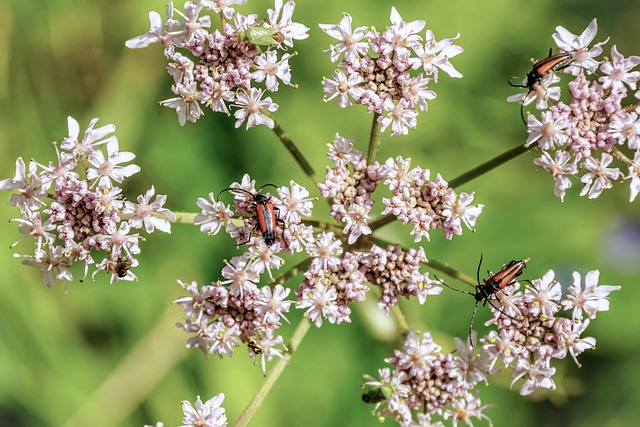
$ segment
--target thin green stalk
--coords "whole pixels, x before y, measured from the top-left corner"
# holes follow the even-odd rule
[[[380,131],[381,125],[378,121],[380,114],[378,113],[374,113],[373,120],[370,137],[367,158],[367,164],[370,165],[374,163],[378,147],[380,143]]]
[[[372,231],[374,231],[392,222],[398,218],[391,214],[388,214],[381,217],[377,218],[369,223],[369,227],[370,227]]]
[[[398,329],[404,339],[411,330],[402,311],[398,305],[396,305],[391,308],[391,312],[395,319]]]
[[[304,156],[299,150],[293,141],[284,130],[276,120],[271,116],[274,121],[274,126],[273,131],[278,137],[303,170],[306,175],[310,178],[317,184],[317,181],[315,176],[315,172]]]
[[[182,223],[193,224],[195,218],[197,214],[196,213],[184,212],[173,212],[176,217],[175,221],[171,221],[171,222],[176,223]]]
[[[278,359],[267,375],[263,384],[254,396],[249,404],[240,416],[233,427],[243,427],[247,425],[270,391],[284,370],[288,362],[296,351],[310,327],[310,322],[307,318],[303,318],[294,333],[289,344],[288,351],[285,355],[285,359]]]
[[[454,188],[466,183],[492,170],[530,150],[530,147],[525,144],[515,147],[503,153],[454,179],[449,182],[449,187]]]

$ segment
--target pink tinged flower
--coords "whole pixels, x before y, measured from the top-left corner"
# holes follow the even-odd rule
[[[341,21],[337,24],[319,24],[320,28],[329,36],[339,40],[339,43],[330,45],[329,49],[322,52],[325,53],[330,53],[330,61],[337,62],[341,54],[344,53],[344,60],[349,62],[356,61],[361,56],[365,56],[369,48],[368,41],[361,41],[370,33],[366,27],[359,27],[352,31],[352,19],[350,15],[343,12]]]
[[[425,37],[425,45],[417,43],[412,47],[419,58],[410,60],[414,68],[423,67],[427,75],[432,75],[435,82],[438,80],[438,68],[454,78],[459,78],[463,77],[461,73],[456,70],[450,62],[449,59],[456,56],[464,51],[462,47],[452,44],[461,36],[458,34],[452,38],[447,38],[436,42],[433,32],[427,29]]]
[[[193,319],[196,323],[200,323],[202,319],[207,319],[206,313],[214,310],[214,304],[209,300],[213,295],[213,286],[204,286],[200,287],[197,282],[193,281],[189,283],[185,283],[179,280],[177,281],[180,285],[189,295],[173,301],[173,303],[182,306],[188,319]]]
[[[198,101],[200,100],[201,94],[197,89],[197,85],[192,75],[187,73],[182,83],[177,83],[172,86],[172,91],[179,96],[177,97],[168,99],[160,102],[160,105],[175,109],[178,116],[180,125],[183,126],[187,120],[195,123],[199,117],[203,114],[203,112]]]
[[[288,61],[293,55],[291,54],[285,54],[279,61],[277,58],[277,53],[273,50],[269,50],[254,58],[256,70],[251,75],[256,82],[261,82],[266,79],[265,86],[267,90],[272,91],[278,90],[278,78],[287,85],[294,86],[291,82],[291,73]]]
[[[477,331],[472,331],[469,339],[462,340],[456,337],[454,339],[454,343],[458,354],[452,360],[452,367],[449,373],[449,376],[468,383],[474,385],[482,381],[487,382],[487,374],[491,371],[490,358],[485,352],[481,352],[480,355],[476,355],[474,350],[477,340]]]
[[[36,268],[42,272],[45,285],[49,287],[53,287],[56,279],[62,280],[66,290],[66,283],[73,280],[73,276],[70,271],[71,260],[67,255],[64,246],[55,246],[47,250],[42,250],[36,253],[34,257],[24,257],[23,264]]]
[[[218,321],[205,325],[201,325],[192,321],[188,318],[184,325],[178,325],[188,332],[195,332],[196,335],[187,339],[186,348],[200,348],[206,355],[215,354],[221,358],[225,355],[231,357],[235,348],[241,345],[240,337],[240,329],[237,323],[229,327],[222,322]]]
[[[116,229],[115,224],[110,224],[105,227],[106,231],[106,234],[99,237],[98,240],[102,249],[109,249],[112,254],[119,254],[123,249],[126,254],[136,254],[140,253],[139,245],[140,235],[136,233],[132,235],[128,234],[131,228],[128,222],[125,221],[120,223],[119,227]]]
[[[359,85],[363,82],[363,77],[357,73],[351,73],[348,78],[342,70],[338,70],[333,75],[333,80],[323,77],[322,83],[324,90],[324,101],[327,102],[337,97],[337,103],[341,108],[345,108],[349,106],[353,105],[351,99],[358,100],[364,91]]]
[[[154,11],[149,12],[150,28],[148,32],[139,36],[130,39],[125,42],[126,47],[133,49],[138,48],[145,48],[151,44],[154,43],[162,42],[165,36],[163,23],[160,14]]]
[[[233,115],[237,120],[234,127],[238,128],[247,120],[246,129],[259,125],[264,125],[270,128],[274,128],[274,121],[260,110],[266,110],[270,112],[275,112],[278,108],[278,104],[274,103],[270,97],[262,100],[263,91],[256,88],[251,88],[248,93],[245,90],[237,94],[235,106],[239,108]]]
[[[283,239],[286,243],[288,252],[292,254],[302,252],[308,245],[308,244],[314,240],[313,233],[313,227],[302,224],[288,224],[283,231]]]
[[[554,390],[556,387],[555,383],[552,378],[556,371],[556,369],[549,366],[548,359],[537,359],[533,365],[526,359],[519,359],[513,369],[514,379],[511,384],[511,388],[520,378],[525,378],[525,381],[520,390],[520,394],[524,396],[531,394],[536,388],[544,388]]]
[[[598,285],[599,276],[600,272],[596,269],[588,272],[585,278],[585,285],[583,290],[581,283],[581,275],[577,272],[573,273],[574,282],[568,289],[569,293],[566,298],[562,301],[562,306],[567,310],[573,309],[573,319],[583,319],[583,311],[589,319],[595,318],[597,312],[609,310],[609,294],[614,291],[620,290],[621,286],[603,285]]]
[[[273,338],[268,335],[266,337],[256,342],[260,354],[262,371],[266,376],[266,361],[271,361],[274,357],[278,357],[286,361],[286,359],[282,352],[282,349],[286,350],[282,336],[280,336]],[[255,351],[252,350],[249,355],[254,359],[256,355]],[[281,346],[279,348],[275,346]]]
[[[105,159],[103,151],[95,151],[89,158],[89,163],[95,167],[87,169],[87,179],[91,180],[95,178],[98,185],[106,187],[113,187],[111,180],[121,184],[124,179],[136,173],[140,172],[140,166],[136,165],[118,166],[122,163],[129,162],[136,157],[133,153],[119,151],[118,140],[114,138],[107,145],[107,158]]]
[[[450,204],[446,199],[443,205],[442,215],[448,218],[458,225],[462,221],[469,230],[473,230],[478,217],[483,212],[484,205],[480,204],[476,205],[471,205],[474,198],[474,193],[469,194],[462,192],[458,197],[454,199],[454,203]]]
[[[185,77],[193,74],[194,68],[194,62],[189,58],[178,52],[174,52],[169,58],[175,62],[170,62],[167,66],[167,71],[173,78],[175,83],[180,83]]]
[[[314,258],[311,265],[311,268],[320,268],[323,270],[328,270],[337,267],[340,263],[340,256],[343,252],[340,240],[336,240],[334,232],[321,232],[314,242],[310,242],[307,246],[307,252],[309,256]]]
[[[398,187],[407,185],[411,180],[408,174],[412,171],[411,167],[411,158],[407,158],[405,159],[398,155],[395,159],[391,158],[387,159],[384,165],[380,169],[380,175],[386,178],[384,184],[388,186],[391,191],[395,191]]]
[[[348,235],[348,244],[352,244],[356,242],[361,235],[368,235],[372,233],[372,231],[368,224],[372,218],[369,214],[370,206],[364,206],[357,203],[354,203],[349,205],[347,212],[343,219],[346,225],[343,230],[344,233]]]
[[[105,139],[107,135],[115,131],[115,125],[111,124],[97,128],[93,128],[99,119],[95,118],[91,120],[85,132],[81,141],[78,139],[80,130],[78,122],[69,115],[67,119],[68,125],[68,135],[60,144],[61,149],[65,150],[72,153],[77,158],[84,155],[91,156],[99,145],[107,144],[115,139],[115,136],[111,136]]]
[[[184,415],[182,419],[183,427],[227,427],[227,420],[224,408],[221,407],[225,397],[222,392],[203,403],[198,395],[194,405],[187,401],[183,401],[181,405]]]
[[[430,333],[426,332],[419,336],[415,331],[411,330],[408,335],[403,347],[402,352],[396,351],[395,361],[396,369],[407,371],[410,375],[414,375],[419,377],[425,375],[425,370],[433,366],[433,362],[437,359],[437,354],[441,351],[441,347],[435,343]]]
[[[562,26],[556,27],[556,31],[552,36],[558,47],[565,52],[571,53],[573,61],[571,65],[565,69],[565,72],[572,74],[576,76],[587,70],[592,74],[597,69],[599,62],[594,59],[602,53],[602,45],[606,43],[609,39],[595,44],[590,50],[589,45],[595,37],[597,32],[597,20],[594,18],[583,32],[579,36],[570,32]]]
[[[322,283],[319,283],[310,290],[304,292],[297,304],[298,308],[303,309],[308,308],[304,314],[311,321],[318,327],[322,326],[323,319],[328,319],[331,323],[331,319],[336,317],[337,311],[336,301],[337,297],[336,289],[332,286],[326,286]]]
[[[269,286],[265,286],[260,289],[260,295],[255,299],[256,311],[263,316],[263,322],[270,324],[276,324],[281,319],[288,323],[290,323],[284,314],[289,311],[290,305],[294,302],[286,300],[291,290],[277,283],[272,291]]]
[[[185,2],[184,6],[185,12],[184,14],[177,10],[175,11],[183,17],[179,27],[182,27],[186,33],[185,41],[189,41],[195,37],[200,39],[209,33],[203,28],[209,28],[211,25],[211,17],[207,15],[200,17],[199,14],[204,5],[200,2],[197,3]]]
[[[415,128],[417,121],[417,113],[414,108],[410,106],[405,99],[401,99],[396,105],[389,97],[383,102],[383,109],[389,113],[381,116],[378,120],[381,124],[381,131],[385,131],[390,125],[392,129],[391,135],[394,136],[402,134],[407,135],[409,128]]]
[[[284,264],[284,260],[275,254],[283,250],[281,242],[277,241],[272,245],[270,246],[265,243],[263,239],[259,239],[255,245],[251,245],[248,254],[253,260],[251,263],[251,268],[255,273],[259,275],[266,271],[272,281],[274,280],[272,274],[272,269],[277,270]]]
[[[218,234],[222,226],[227,227],[230,223],[234,213],[222,202],[216,200],[212,191],[209,195],[210,202],[203,198],[197,198],[197,204],[203,211],[194,218],[194,225],[200,225],[200,231],[212,235]]]
[[[248,260],[245,255],[233,257],[230,261],[226,262],[221,272],[222,277],[226,279],[220,283],[223,284],[229,284],[229,293],[234,296],[238,296],[243,297],[245,291],[252,291],[255,287],[260,278],[256,271],[252,268],[252,264]]]
[[[474,426],[470,418],[485,419],[491,426],[492,424],[491,419],[482,412],[492,405],[481,405],[480,399],[467,392],[461,397],[456,398],[451,404],[452,408],[444,411],[443,418],[446,420],[451,418],[453,427],[456,427],[461,420],[469,426]]]
[[[312,216],[313,202],[317,198],[310,198],[308,190],[302,186],[293,181],[290,181],[290,187],[280,187],[277,189],[278,195],[282,203],[280,206],[280,212],[281,218],[288,224],[301,222],[301,216],[308,217]]]
[[[153,202],[149,202],[155,193],[154,185],[144,194],[137,197],[137,204],[129,202],[125,202],[124,213],[132,215],[128,223],[134,228],[140,228],[144,227],[147,233],[152,233],[156,228],[163,232],[170,233],[171,229],[170,221],[175,221],[176,217],[171,211],[163,207],[166,200],[166,195],[158,195]]]
[[[227,104],[232,102],[235,98],[234,92],[229,88],[226,81],[216,81],[211,76],[207,76],[200,84],[200,90],[202,91],[197,94],[198,100],[205,106],[216,112],[221,112],[229,116],[230,114]]]
[[[563,201],[566,189],[570,188],[572,184],[570,180],[566,175],[575,175],[578,171],[576,164],[572,161],[571,156],[567,151],[556,151],[554,160],[547,151],[543,151],[542,156],[534,160],[534,164],[548,170],[553,176],[555,181],[554,194]]]
[[[512,330],[501,330],[499,336],[497,332],[492,330],[484,337],[480,339],[483,344],[483,352],[488,359],[489,370],[493,371],[498,358],[502,360],[505,366],[509,366],[514,361],[516,357],[521,351],[521,347],[516,336],[516,331]]]
[[[44,245],[49,245],[53,244],[56,238],[50,231],[55,230],[56,226],[49,220],[44,223],[42,221],[40,212],[25,212],[23,218],[16,218],[9,221],[18,222],[18,229],[24,236],[10,246],[10,248],[14,248],[18,244],[29,236],[33,236],[36,240],[36,253],[41,252]]]
[[[580,336],[588,326],[591,320],[587,319],[584,321],[572,322],[571,328],[566,335],[562,337],[562,342],[569,352],[577,366],[581,368],[581,364],[576,360],[578,355],[587,350],[595,348],[596,342],[595,338],[589,337],[581,338]]]
[[[413,46],[420,41],[420,36],[416,34],[423,30],[426,24],[425,20],[417,20],[409,22],[405,22],[397,11],[395,7],[392,7],[390,17],[392,25],[384,31],[383,38],[390,43],[383,47],[382,53],[385,55],[391,55],[394,51],[398,54],[408,53],[407,46]]]
[[[604,190],[612,187],[612,183],[611,180],[615,180],[619,178],[622,172],[617,168],[606,168],[613,161],[613,157],[608,153],[602,153],[602,157],[599,161],[592,157],[586,158],[582,166],[591,172],[586,173],[580,180],[585,184],[580,194],[582,196],[588,194],[589,199],[597,198]]]
[[[403,89],[403,91],[408,98],[423,111],[428,111],[428,103],[426,102],[436,98],[436,93],[428,88],[427,86],[431,79],[421,76],[417,76],[409,81]]]
[[[283,44],[290,47],[293,47],[293,40],[302,40],[309,37],[308,33],[309,28],[300,23],[291,21],[295,6],[295,2],[291,0],[286,2],[283,7],[283,0],[275,0],[274,9],[268,9],[267,12],[269,22],[272,28],[280,32],[284,37]]]
[[[202,4],[209,9],[214,11],[215,13],[224,15],[225,18],[230,19],[232,18],[235,11],[231,6],[238,5],[245,5],[247,0],[201,0]]]
[[[625,179],[630,179],[630,202],[633,202],[637,196],[640,192],[640,150],[637,150],[634,157],[633,163],[629,167],[629,175],[626,176]]]
[[[555,281],[553,270],[549,270],[542,278],[531,281],[531,287],[526,289],[524,295],[525,300],[530,304],[530,315],[542,318],[543,320],[553,316],[558,310],[558,305],[553,301],[560,301],[562,294],[562,289],[560,283]]]
[[[565,145],[568,138],[569,121],[564,117],[554,117],[554,114],[548,111],[542,112],[542,121],[538,121],[536,117],[531,113],[528,117],[527,129],[529,136],[525,144],[529,146],[534,142],[538,141],[538,145],[541,150],[549,150],[557,146]]]
[[[640,149],[640,122],[638,119],[638,114],[635,112],[631,112],[621,117],[617,115],[611,118],[609,125],[609,130],[614,138],[618,140],[618,143],[623,144],[626,140],[628,148],[637,150]]]
[[[43,187],[42,182],[43,176],[37,172],[38,167],[36,161],[30,161],[28,171],[22,158],[18,157],[16,161],[16,172],[14,177],[5,179],[0,181],[0,190],[9,191],[17,190],[19,194],[13,194],[10,199],[9,205],[16,206],[20,209],[35,210],[46,204],[41,200],[47,198],[46,190],[49,186]]]
[[[56,182],[56,186],[61,185],[68,180],[79,180],[79,174],[73,171],[77,166],[77,162],[74,157],[67,153],[60,153],[56,144],[54,146],[58,163],[56,166],[51,162],[46,166],[38,164],[42,169],[42,183],[44,187],[48,188],[51,182]]]
[[[631,56],[626,58],[618,52],[615,44],[611,50],[612,60],[603,62],[600,67],[600,71],[607,75],[599,78],[604,90],[611,88],[611,92],[621,92],[625,90],[625,83],[632,90],[636,90],[636,84],[640,76],[640,71],[630,71],[640,63],[640,56]]]

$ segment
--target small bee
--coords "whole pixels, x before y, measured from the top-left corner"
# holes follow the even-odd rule
[[[115,274],[120,278],[126,277],[132,264],[131,259],[125,256],[120,255],[114,260],[108,260],[106,271],[107,270]]]

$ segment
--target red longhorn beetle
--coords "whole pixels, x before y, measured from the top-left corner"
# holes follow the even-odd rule
[[[482,253],[480,259],[477,271],[477,283],[475,293],[459,289],[446,284],[440,280],[440,283],[454,290],[471,295],[475,298],[475,306],[470,320],[469,337],[471,341],[471,334],[474,320],[477,310],[479,302],[483,300],[483,307],[487,302],[503,314],[511,318],[493,303],[490,298],[499,291],[516,282],[515,278],[521,275],[526,265],[530,258],[518,261],[513,260],[507,264],[504,264],[502,268],[498,273],[494,274],[488,271],[489,277],[481,285],[479,275],[482,262]]]
[[[564,68],[570,64],[573,60],[571,53],[563,51],[556,54],[552,54],[552,50],[550,49],[548,57],[534,63],[531,71],[526,76],[526,84],[516,85],[509,81],[509,84],[513,87],[527,88],[530,90],[527,94],[534,90],[534,86],[541,81],[544,76],[554,71]],[[524,121],[524,112],[523,114],[524,103],[521,109],[521,114]]]
[[[276,223],[285,223],[279,217],[279,209],[273,206],[271,200],[271,196],[260,194],[260,190],[267,186],[272,186],[278,188],[273,184],[266,184],[259,188],[256,193],[252,193],[244,189],[231,187],[221,190],[218,195],[217,200],[222,193],[226,191],[240,191],[252,197],[253,201],[250,205],[251,209],[255,209],[257,222],[252,231],[258,226],[266,244],[270,246],[275,243],[276,235]],[[242,244],[248,243],[250,239],[241,243]]]

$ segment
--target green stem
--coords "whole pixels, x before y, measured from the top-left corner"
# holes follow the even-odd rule
[[[370,165],[374,163],[378,147],[380,143],[380,131],[381,125],[378,121],[380,114],[378,113],[374,113],[373,120],[370,137],[367,158],[367,165]]]
[[[387,214],[374,220],[369,223],[369,227],[370,227],[372,231],[374,231],[392,222],[397,219],[397,217],[391,214]]]
[[[391,312],[395,319],[398,329],[404,339],[411,330],[402,311],[398,305],[396,305],[391,308]]]
[[[530,150],[530,147],[525,144],[515,147],[482,164],[450,181],[448,185],[452,188],[462,185],[492,170]]]
[[[296,351],[310,327],[311,323],[307,318],[303,318],[292,336],[287,353],[285,353],[285,359],[278,359],[274,366],[267,375],[263,384],[254,396],[251,401],[240,416],[233,427],[243,427],[247,425],[270,391],[284,370],[288,362]]]
[[[176,221],[171,221],[174,223],[184,223],[193,224],[195,218],[197,214],[196,213],[184,212],[173,212],[176,217]]]
[[[276,120],[271,116],[274,121],[274,126],[273,131],[278,137],[303,170],[306,175],[310,178],[317,184],[317,181],[315,177],[315,173],[313,169],[304,156],[299,150],[295,144]]]

